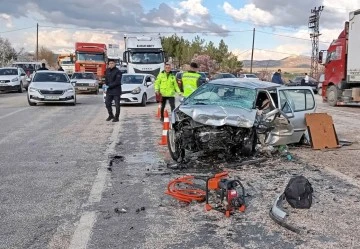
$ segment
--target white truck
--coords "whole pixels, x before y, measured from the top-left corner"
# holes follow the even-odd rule
[[[110,59],[115,61],[116,65],[116,67],[120,69],[122,64],[120,51],[119,49],[119,45],[117,44],[108,44],[107,57],[108,61]]]
[[[125,50],[123,56],[123,62],[127,63],[127,73],[138,73],[151,74],[156,77],[160,72],[164,70],[165,60],[165,55],[162,47],[161,40],[161,36],[149,36],[129,35],[125,35],[124,38],[125,46]]]

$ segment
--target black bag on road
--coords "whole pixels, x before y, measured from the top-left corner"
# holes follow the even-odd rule
[[[297,176],[292,178],[291,178],[285,189],[285,195],[286,199],[290,205],[294,208],[304,209],[308,209],[311,207],[312,203],[312,197],[313,189],[310,182],[303,176]]]

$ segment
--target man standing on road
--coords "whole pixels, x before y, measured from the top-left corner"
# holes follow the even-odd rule
[[[119,122],[120,110],[120,98],[122,90],[121,83],[122,74],[118,68],[117,68],[114,60],[110,59],[109,58],[108,65],[110,67],[106,70],[105,83],[106,87],[107,85],[105,104],[109,115],[106,121]],[[115,117],[113,114],[112,108],[112,104],[113,100],[115,102],[116,110]]]
[[[201,75],[198,73],[197,72],[198,67],[197,63],[193,62],[190,65],[190,70],[183,73],[182,78],[182,84],[184,93],[183,94],[184,97],[188,97],[190,95],[198,88],[201,83],[200,81]]]
[[[42,63],[42,67],[38,69],[38,71],[43,70],[49,70],[46,68],[46,64],[44,63]]]
[[[158,75],[155,82],[155,90],[156,94],[160,93],[162,97],[161,108],[161,122],[165,121],[164,120],[164,111],[166,104],[167,100],[169,102],[172,112],[175,108],[175,93],[181,94],[180,90],[177,83],[175,76],[171,73],[171,65],[167,63],[165,65],[165,70]]]
[[[308,84],[309,82],[309,77],[307,73],[305,73],[305,83]]]
[[[272,78],[272,82],[275,83],[279,84],[283,84],[283,81],[281,75],[281,69],[277,69],[279,70],[273,74]]]

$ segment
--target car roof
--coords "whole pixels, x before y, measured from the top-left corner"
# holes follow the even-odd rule
[[[1,68],[0,69],[16,69],[16,70],[21,68],[15,67],[3,67]]]
[[[94,74],[94,72],[88,72],[84,71],[86,72],[75,72],[72,74],[79,74],[90,73]]]
[[[242,78],[227,78],[225,79],[218,79],[210,81],[208,84],[219,84],[223,85],[234,86],[252,89],[264,89],[278,87],[281,85],[275,83],[264,81],[259,80],[255,79],[246,79],[246,80]]]
[[[63,74],[67,74],[63,71],[59,71],[49,70],[40,70],[36,71],[36,74],[41,73],[54,73]]]
[[[123,73],[123,75],[133,75],[148,76],[154,76],[151,74],[137,73]]]

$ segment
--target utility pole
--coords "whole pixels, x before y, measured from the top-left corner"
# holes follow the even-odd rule
[[[38,61],[39,55],[38,39],[39,31],[39,25],[37,22],[37,27],[36,42],[36,61]]]
[[[251,61],[250,69],[250,73],[252,73],[253,63],[254,48],[255,36],[255,28],[253,28],[253,37],[252,46]]]
[[[312,46],[311,64],[310,75],[312,77],[317,78],[318,74],[318,62],[319,42],[319,36],[321,35],[319,31],[319,27],[320,15],[324,7],[325,6],[320,6],[317,8],[311,9],[311,14],[309,18],[308,27],[311,32],[310,35]]]

